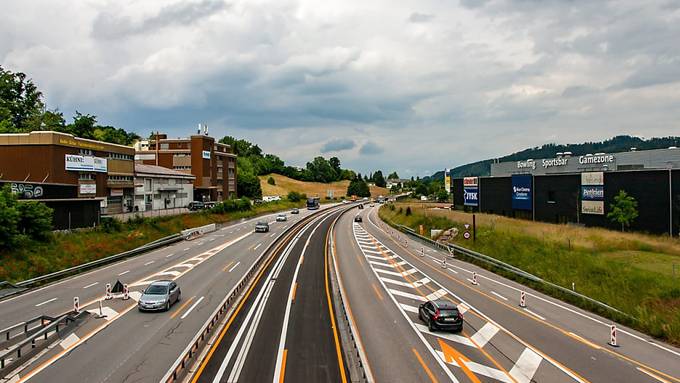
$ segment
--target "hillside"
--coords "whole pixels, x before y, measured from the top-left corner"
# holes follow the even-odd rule
[[[622,152],[627,151],[633,146],[639,150],[645,150],[665,148],[672,146],[680,146],[680,137],[674,136],[645,139],[638,137],[623,135],[599,142],[589,142],[578,144],[546,144],[540,147],[529,148],[515,153],[498,158],[499,162],[521,160],[529,158],[547,158],[554,157],[556,153],[568,151],[573,153],[573,155],[582,155],[601,152],[608,153]],[[490,174],[490,165],[494,159],[489,159],[455,167],[451,171],[454,178],[476,175],[479,176],[485,176]],[[432,175],[431,178],[442,180],[444,176],[442,170]]]
[[[327,194],[327,190],[333,190],[333,194],[336,198],[341,196],[345,196],[350,181],[346,180],[329,183],[311,182],[300,181],[278,174],[271,174],[269,175],[259,176],[263,196],[270,196],[274,195],[285,196],[291,191],[305,193],[309,196],[317,196],[324,198]],[[375,197],[382,195],[384,196],[388,194],[388,189],[373,186],[370,187],[371,195]],[[266,182],[270,175],[274,178],[276,185],[271,185]]]

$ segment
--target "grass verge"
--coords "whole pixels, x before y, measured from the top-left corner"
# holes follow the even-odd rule
[[[597,228],[588,228],[533,222],[477,213],[477,242],[461,238],[465,223],[472,224],[471,214],[441,209],[435,209],[415,203],[399,203],[381,207],[380,218],[389,223],[403,225],[418,231],[422,224],[426,236],[433,229],[458,228],[460,234],[452,242],[503,261],[553,283],[568,288],[574,283],[577,292],[605,303],[631,316],[617,315],[557,290],[527,281],[515,275],[496,270],[485,264],[479,265],[551,295],[630,326],[676,345],[680,345],[680,242],[671,238],[640,234],[615,232]],[[406,215],[407,207],[412,212]]]
[[[305,201],[295,202],[283,200],[254,206],[250,211],[215,214],[205,212],[132,220],[122,224],[120,228],[106,231],[102,226],[96,229],[79,231],[68,233],[53,233],[46,242],[27,241],[14,248],[0,252],[0,281],[5,280],[16,282],[32,278],[129,250],[163,237],[177,233],[184,229],[214,223],[223,223],[249,217],[303,206]]]

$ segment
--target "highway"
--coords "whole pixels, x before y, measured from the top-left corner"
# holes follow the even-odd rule
[[[166,313],[141,313],[137,311],[135,300],[123,301],[119,299],[104,302],[104,313],[109,315],[88,332],[66,340],[13,378],[13,381],[52,382],[71,382],[75,381],[106,382],[159,381],[217,306],[250,266],[285,230],[314,212],[301,210],[299,215],[288,214],[288,222],[275,222],[273,214],[229,225],[191,241],[184,241],[55,283],[0,302],[0,328],[5,327],[41,314],[56,315],[71,310],[73,296],[79,296],[83,309],[97,311],[97,303],[104,294],[105,284],[118,280],[131,286],[131,295],[134,299],[149,282],[159,279],[175,279],[182,290],[182,299]],[[253,233],[256,220],[270,221],[270,233]]]
[[[346,296],[371,373],[376,381],[530,382],[680,382],[680,350],[656,341],[625,327],[619,326],[617,347],[608,346],[610,321],[551,298],[472,265],[448,257],[445,269],[441,260],[449,255],[407,239],[379,221],[376,209],[355,210],[339,219],[335,233],[337,246],[336,257]],[[421,302],[434,298],[446,299],[456,304],[466,317],[462,334],[431,332],[418,318],[417,307]],[[519,308],[519,295],[522,290],[527,292],[527,308]],[[355,214],[360,214],[364,222],[352,223]],[[477,284],[473,284],[471,272],[477,272]]]

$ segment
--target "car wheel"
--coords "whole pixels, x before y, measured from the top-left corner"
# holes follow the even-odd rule
[[[431,319],[428,323],[428,329],[430,332],[434,332],[435,330],[435,328]]]
[[[166,303],[165,310],[165,311],[169,311],[171,306],[170,303],[169,299]]]
[[[420,321],[424,321],[421,311],[419,309],[418,316],[418,317]]]
[[[176,302],[179,302],[181,299],[181,292],[179,292],[177,296]]]

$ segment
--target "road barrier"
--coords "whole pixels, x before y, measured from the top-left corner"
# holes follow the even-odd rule
[[[617,342],[617,330],[616,325],[611,325],[610,328],[610,340],[608,343],[610,346],[615,347],[619,347],[618,343]]]
[[[74,297],[73,300],[73,312],[77,314],[81,311],[80,310],[79,297]]]
[[[521,291],[520,296],[520,301],[519,306],[523,308],[526,308],[526,295],[525,291]]]
[[[421,257],[424,257],[425,255],[425,251],[424,247],[421,247],[421,251],[420,253]]]
[[[477,273],[475,272],[473,272],[472,275],[472,284],[474,285],[478,285],[477,277]]]
[[[489,256],[466,248],[455,244],[438,242],[418,234],[413,230],[403,225],[395,224],[393,226],[402,232],[422,242],[446,251],[455,251],[462,256],[467,257],[473,260],[507,272],[532,282],[540,284],[558,291],[562,293],[589,303],[603,310],[631,319],[635,319],[634,317],[604,303],[592,298],[545,280],[516,267]]]
[[[129,298],[129,289],[128,284],[124,284],[123,287],[123,295],[122,299],[124,300],[128,300]]]
[[[442,268],[446,269],[447,267],[446,258],[444,257],[441,262]]]
[[[194,228],[183,230],[179,233],[186,239],[189,240],[210,232],[216,231],[216,224],[212,223],[214,224],[210,224]]]
[[[113,297],[111,291],[111,284],[109,283],[107,283],[105,289],[105,300],[111,300]]]

